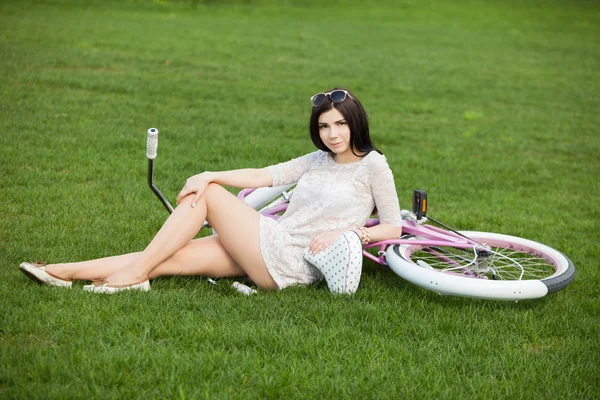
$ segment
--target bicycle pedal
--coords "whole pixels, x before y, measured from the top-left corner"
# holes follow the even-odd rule
[[[416,216],[418,221],[419,220],[426,216],[427,210],[427,193],[423,190],[415,189],[413,192],[413,212]]]

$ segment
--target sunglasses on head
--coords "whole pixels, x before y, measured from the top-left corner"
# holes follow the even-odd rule
[[[340,103],[344,101],[347,97],[351,97],[348,91],[339,89],[340,90],[334,90],[330,92],[324,93],[318,93],[312,96],[311,98],[312,106],[317,107],[323,103],[328,95],[330,99],[333,103]]]

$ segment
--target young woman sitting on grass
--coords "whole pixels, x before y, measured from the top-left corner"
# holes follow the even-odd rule
[[[260,169],[245,169],[217,172],[204,172],[189,178],[177,198],[178,205],[144,251],[83,262],[42,265],[22,263],[19,268],[31,278],[43,284],[70,287],[73,280],[92,280],[97,284],[83,286],[87,291],[109,293],[130,289],[150,290],[149,279],[170,275],[198,275],[210,277],[248,277],[261,289],[282,289],[293,284],[310,284],[326,277],[331,290],[347,293],[356,291],[362,263],[361,244],[400,237],[402,229],[402,220],[392,173],[385,158],[375,147],[370,138],[367,114],[355,95],[343,88],[313,95],[310,123],[311,139],[318,150],[283,163]],[[277,186],[298,183],[287,210],[277,221],[263,216],[221,186],[225,185],[240,188]],[[194,239],[206,219],[218,234]],[[380,224],[369,228],[363,228],[376,206]]]

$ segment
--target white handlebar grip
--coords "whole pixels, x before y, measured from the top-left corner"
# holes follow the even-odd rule
[[[158,135],[159,131],[155,128],[149,128],[147,134],[147,152],[146,154],[148,159],[154,160],[155,159],[157,155],[158,139]]]

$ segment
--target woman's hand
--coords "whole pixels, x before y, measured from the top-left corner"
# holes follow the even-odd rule
[[[315,254],[325,249],[331,245],[344,231],[330,231],[318,235],[314,238],[309,245],[309,249],[312,254]]]
[[[201,197],[206,189],[208,185],[212,180],[211,176],[209,172],[203,172],[203,173],[193,176],[187,179],[186,183],[178,195],[176,203],[179,204],[183,198],[195,192],[195,196],[192,202],[192,207],[195,207],[196,203]]]

